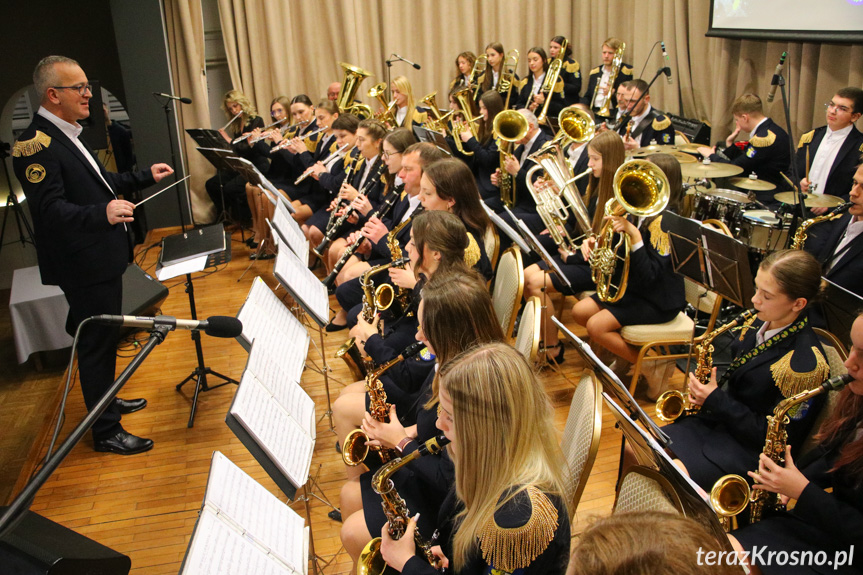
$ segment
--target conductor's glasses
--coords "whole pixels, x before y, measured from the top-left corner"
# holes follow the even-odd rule
[[[81,97],[85,96],[88,91],[92,94],[92,85],[88,83],[89,84],[79,84],[72,86],[51,86],[55,89],[61,90],[64,89],[75,90]]]

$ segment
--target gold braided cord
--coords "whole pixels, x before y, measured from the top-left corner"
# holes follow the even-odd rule
[[[775,384],[781,391],[784,397],[788,398],[801,392],[814,388],[828,378],[830,370],[828,362],[817,348],[813,346],[812,351],[816,359],[816,365],[813,370],[806,372],[797,372],[792,369],[791,362],[794,351],[790,351],[776,362],[769,367]]]
[[[468,267],[473,267],[481,259],[481,252],[479,246],[474,237],[469,231],[468,234],[469,243],[464,253],[464,260]]]

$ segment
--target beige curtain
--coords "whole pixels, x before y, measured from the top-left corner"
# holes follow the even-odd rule
[[[169,49],[173,78],[177,93],[190,97],[194,104],[177,106],[177,119],[181,134],[190,181],[190,197],[192,216],[195,223],[208,223],[215,219],[215,209],[205,189],[205,183],[216,171],[195,148],[195,142],[185,134],[185,127],[211,126],[207,97],[207,89],[201,0],[164,0]]]
[[[547,48],[550,37],[560,34],[568,37],[584,73],[599,63],[600,44],[611,35],[627,42],[625,60],[648,81],[663,63],[658,45],[650,55],[654,43],[664,39],[671,59],[673,85],[660,78],[650,92],[654,105],[666,111],[708,121],[713,127],[713,140],[724,138],[731,130],[730,103],[742,92],[753,91],[765,99],[774,68],[782,50],[789,54],[786,70],[793,133],[797,138],[801,133],[824,123],[823,103],[841,86],[863,86],[863,46],[706,38],[710,4],[705,0],[611,0],[526,2],[515,0],[440,0],[436,2],[397,2],[390,0],[219,0],[223,30],[234,87],[244,90],[264,114],[273,96],[307,93],[314,101],[324,96],[328,83],[342,80],[341,60],[370,70],[376,77],[365,81],[359,92],[365,101],[368,88],[387,77],[384,61],[393,51],[422,65],[420,72],[399,61],[391,67],[392,76],[407,75],[417,99],[434,90],[445,104],[445,91],[455,72],[454,57],[464,49],[479,53],[491,41],[501,41],[506,49],[517,48],[521,54],[519,74],[527,73],[526,50],[535,45]],[[764,111],[785,126],[779,95]]]

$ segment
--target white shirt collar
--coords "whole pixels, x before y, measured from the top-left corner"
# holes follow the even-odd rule
[[[68,137],[72,140],[76,140],[84,128],[79,124],[77,122],[73,124],[66,121],[49,111],[40,105],[37,114],[48,120],[64,133]]]
[[[652,107],[648,102],[648,104],[644,112],[640,115],[632,118],[633,122],[634,122],[634,126],[636,126],[640,125],[641,121],[651,112],[652,108]]]
[[[756,335],[756,341],[759,345],[765,342],[770,339],[777,334],[792,324],[788,324],[775,329],[767,330],[766,327],[769,324],[765,321],[760,327]]]
[[[829,126],[826,127],[826,131],[825,138],[839,138],[844,139],[848,135],[849,135],[853,126],[854,125],[850,124],[842,129],[835,131],[831,130]]]

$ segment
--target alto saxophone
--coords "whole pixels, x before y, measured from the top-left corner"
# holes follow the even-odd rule
[[[712,356],[714,349],[712,342],[716,337],[751,318],[757,312],[753,309],[745,311],[732,321],[716,329],[705,336],[695,349],[696,365],[693,371],[695,376],[702,384],[706,384],[710,379],[712,368]],[[684,391],[674,390],[669,390],[661,394],[657,400],[655,409],[656,415],[661,421],[672,422],[684,415],[690,415],[696,413],[700,410],[700,406],[691,403],[688,385],[684,385]]]
[[[387,401],[386,393],[380,380],[382,374],[398,363],[415,355],[425,346],[422,342],[415,342],[405,349],[402,354],[377,368],[366,376],[366,391],[370,398],[369,412],[376,421],[385,422],[389,420],[390,405]],[[366,444],[368,437],[362,429],[355,429],[346,436],[342,450],[343,461],[350,466],[356,466],[363,462],[371,449],[379,452],[381,460],[385,463],[391,460],[396,451],[375,446],[370,447]]]
[[[399,539],[404,535],[410,516],[405,501],[398,495],[391,477],[396,471],[415,459],[430,454],[437,455],[451,441],[442,434],[427,441],[416,451],[407,456],[390,461],[380,468],[372,477],[372,489],[382,497],[382,505],[388,521],[388,533],[395,539]],[[379,575],[387,568],[380,552],[381,537],[377,537],[368,543],[362,551],[358,560],[357,573],[363,575]],[[440,561],[431,551],[432,544],[437,537],[437,530],[429,540],[424,540],[417,529],[414,534],[415,543],[422,551],[424,556],[435,569],[441,569]]]
[[[840,389],[854,379],[849,373],[832,377],[814,389],[801,392],[789,398],[782,400],[774,409],[773,415],[767,417],[768,427],[763,451],[772,461],[780,466],[784,465],[787,440],[787,426],[790,420],[787,414],[794,407],[822,393]],[[750,495],[750,522],[759,522],[765,510],[774,510],[780,507],[778,494],[761,489],[753,489]]]
[[[809,228],[813,225],[827,221],[832,221],[842,216],[853,204],[853,202],[847,202],[838,206],[828,213],[820,216],[803,221],[795,232],[790,249],[798,250],[803,248],[808,236],[807,233]]]
[[[388,234],[386,238],[387,246],[390,252],[393,263],[392,267],[403,268],[410,259],[403,256],[402,249],[398,240],[397,235],[404,227],[410,223],[415,216],[422,212],[424,208],[420,205],[415,210],[413,214],[404,221],[393,228]],[[399,308],[398,313],[404,312],[408,307],[409,290],[396,286],[389,288],[392,292],[389,300],[398,302]],[[378,290],[387,287],[387,284],[379,286]],[[397,265],[396,262],[404,262]]]

